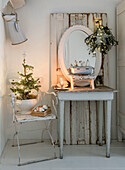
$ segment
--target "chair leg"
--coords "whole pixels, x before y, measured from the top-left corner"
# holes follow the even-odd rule
[[[51,142],[54,148],[54,156],[56,159],[55,144],[52,136],[51,133],[50,133],[49,128],[50,128],[50,123],[51,123],[51,120],[48,121],[46,122],[46,121],[43,122],[45,123],[45,129],[43,129],[43,131],[42,131],[42,135],[41,135],[41,142],[43,142],[43,135],[46,130],[48,133],[51,140]],[[47,122],[48,122],[48,123]]]
[[[17,132],[15,132],[13,136],[13,140],[12,147],[16,146],[15,145],[14,142],[15,137],[17,134]]]
[[[19,164],[17,165],[20,165],[20,146],[18,132],[17,134],[17,138],[18,150],[18,154]]]
[[[50,160],[57,159],[56,154],[56,152],[54,152],[54,157],[49,158],[40,160],[29,161],[27,162],[21,163],[21,159],[20,148],[21,145],[20,144],[19,138],[20,130],[20,125],[18,129],[17,125],[15,121],[15,133],[13,137],[13,145],[11,146],[18,146],[18,163],[19,161],[18,166],[28,165],[29,164],[41,162]],[[55,150],[55,148],[54,141],[50,132],[49,133],[49,128],[51,120],[50,120],[48,124],[44,121],[46,126],[47,127],[43,130],[42,135],[42,139],[43,137],[43,135],[46,130],[48,132],[51,139],[52,143],[54,147]],[[15,135],[17,140],[17,145],[14,145],[14,141]],[[31,144],[40,143],[38,142],[33,142],[35,143],[31,143],[21,144],[24,145]]]
[[[56,157],[55,145],[54,140],[49,130],[50,125],[51,121],[52,120],[49,120],[48,127],[47,126],[47,131],[50,137],[52,145],[53,145],[54,149],[54,157]]]
[[[52,136],[49,130],[49,128],[47,131],[50,137],[52,144],[54,148],[54,157],[56,157],[55,144]]]
[[[49,121],[48,125],[46,121],[44,121],[45,127],[42,131],[41,138],[41,142],[45,141],[43,139],[44,132],[47,131],[50,125],[50,121]]]
[[[16,122],[15,124],[15,128],[17,141],[18,151],[18,159],[19,163],[18,166],[20,166],[21,157],[20,154],[20,148],[19,137],[19,133],[20,127],[17,131]]]
[[[41,138],[41,142],[44,142],[43,137],[45,131],[47,131],[46,127],[45,129],[42,130]]]
[[[52,145],[54,145],[54,141],[52,136],[49,130],[49,128],[47,131],[50,137]]]

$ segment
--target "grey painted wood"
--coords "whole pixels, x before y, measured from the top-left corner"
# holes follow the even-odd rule
[[[63,157],[63,146],[64,132],[64,101],[61,101],[59,102],[60,106],[60,112],[59,116],[60,122],[60,135],[59,133],[60,138],[59,143],[60,141],[60,159],[64,158]]]
[[[77,102],[76,101],[72,101],[71,104],[71,109],[72,113],[71,118],[71,144],[77,144],[77,133],[79,133],[75,130],[77,130],[76,127],[77,115],[78,117],[77,112]]]
[[[85,133],[85,144],[89,144],[90,142],[90,135],[89,122],[89,103],[85,101],[84,104],[84,119]]]
[[[84,115],[84,103],[82,101],[78,101],[80,102],[77,102],[77,117],[76,121],[77,135],[77,144],[85,144],[85,130]]]
[[[107,110],[105,118],[106,116],[106,157],[108,157],[109,159],[110,155],[110,145],[111,131],[111,100],[107,101]]]
[[[65,144],[68,144],[69,146],[70,142],[71,139],[70,138],[71,133],[70,120],[70,115],[71,117],[70,112],[70,101],[66,101],[68,102],[65,102],[65,110],[64,108],[65,112],[65,119],[64,126],[65,124],[64,129],[64,136]]]
[[[57,94],[60,102],[60,158],[63,158],[63,140],[64,132],[63,134],[64,126],[64,102],[67,97],[67,100],[65,101],[69,101],[75,98],[75,101],[71,102],[73,103],[75,108],[76,102],[76,100],[80,101],[84,101],[84,105],[85,115],[84,119],[85,121],[85,129],[87,133],[85,133],[85,138],[86,144],[89,144],[90,142],[89,125],[89,118],[88,102],[86,102],[87,94],[90,98],[89,94],[92,94],[90,100],[89,98],[90,102],[92,100],[101,101],[106,100],[107,102],[107,112],[105,112],[106,114],[106,157],[110,157],[110,146],[111,122],[111,101],[112,101],[114,97],[114,92],[116,91],[107,91],[109,92],[101,91],[100,92],[94,91],[96,92],[90,91],[79,91],[81,92],[75,91],[57,91]],[[74,133],[73,139],[73,143],[75,143],[76,139],[76,130],[75,127],[72,131],[72,133]],[[76,125],[76,118],[74,121],[72,118],[72,122],[75,121],[74,124],[75,124],[74,128]],[[109,96],[108,94],[106,99],[105,97],[105,93],[109,93]],[[76,109],[75,112],[75,116],[73,117],[76,117]],[[79,98],[77,98],[77,96],[79,93]],[[86,114],[87,112],[88,114]],[[83,95],[80,95],[81,94]],[[97,95],[94,95],[95,94]]]
[[[99,124],[98,129],[99,135],[98,133],[99,139],[99,145],[102,146],[103,145],[102,136],[102,129],[103,125],[102,127],[103,123],[103,101],[99,101],[101,102],[98,102],[99,107],[98,110],[98,126]]]
[[[60,145],[59,141],[60,143],[59,139],[60,129],[60,106],[59,101],[58,99],[57,112],[57,128],[56,126],[57,130],[57,138],[55,142],[56,142],[57,145],[58,143],[58,147]],[[52,134],[56,132],[51,131],[54,132],[51,134],[53,135],[55,134]]]
[[[90,101],[90,123],[91,121],[90,126],[90,135],[91,133],[90,138],[90,143],[92,144],[96,144],[97,138],[97,124],[96,126],[97,121],[95,120],[97,120],[96,113],[97,112],[96,109],[96,101],[92,101],[91,103]]]
[[[79,101],[83,100],[90,101],[99,100],[103,101],[104,100],[109,100],[107,99],[112,100],[114,96],[115,95],[111,92],[82,92],[84,91],[80,92],[72,91],[73,92],[68,91],[66,92],[60,92],[58,98],[59,96],[59,100],[63,100],[62,99],[65,101],[69,100],[76,101],[76,100]],[[74,95],[75,93],[75,97],[74,99]]]

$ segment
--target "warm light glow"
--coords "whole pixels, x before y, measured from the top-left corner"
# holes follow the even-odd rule
[[[63,88],[64,84],[63,78],[61,76],[60,81],[61,88]]]

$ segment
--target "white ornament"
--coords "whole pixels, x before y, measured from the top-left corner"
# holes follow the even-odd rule
[[[42,108],[39,108],[40,113],[41,112],[44,112],[45,110],[45,109],[41,107]]]
[[[43,105],[43,108],[47,110],[48,108],[48,106],[47,105]]]

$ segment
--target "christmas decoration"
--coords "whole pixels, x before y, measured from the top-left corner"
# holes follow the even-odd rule
[[[112,33],[110,29],[106,26],[105,26],[98,24],[98,26],[95,32],[89,36],[85,39],[85,42],[89,48],[89,54],[92,53],[93,53],[94,56],[96,53],[95,49],[96,50],[97,49],[103,54],[107,54],[108,52],[112,47],[113,46],[114,46],[118,45],[118,41],[115,40],[115,38]]]
[[[17,99],[22,100],[30,99],[34,99],[38,96],[32,93],[35,91],[37,91],[35,92],[39,91],[39,87],[40,87],[42,86],[38,83],[40,83],[39,78],[35,79],[33,76],[33,71],[34,67],[30,65],[26,64],[26,61],[24,57],[23,63],[24,73],[18,72],[16,73],[18,73],[20,77],[19,76],[19,81],[14,81],[14,80],[11,82],[12,86],[10,89],[14,94],[15,92],[15,94],[17,98]]]

